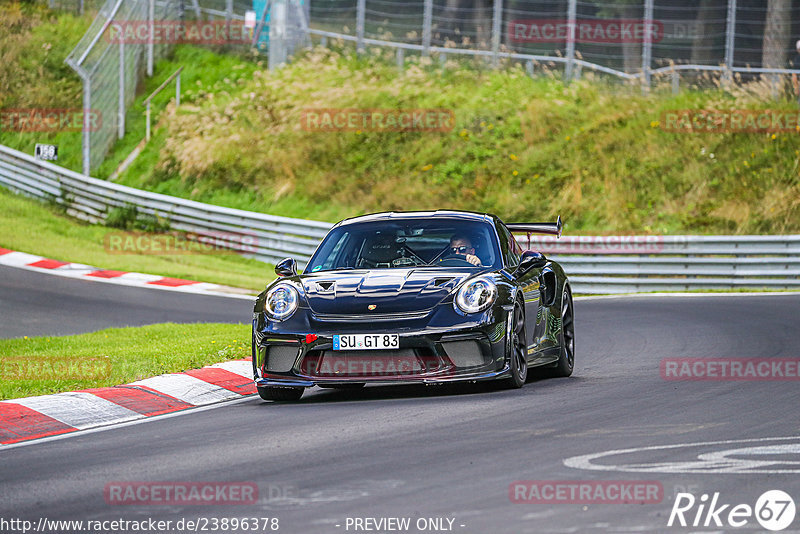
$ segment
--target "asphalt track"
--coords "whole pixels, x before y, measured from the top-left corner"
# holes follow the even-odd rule
[[[800,505],[800,394],[796,381],[692,382],[662,380],[659,362],[672,356],[798,358],[800,294],[776,296],[713,296],[620,298],[576,301],[577,361],[573,378],[530,381],[522,390],[504,391],[489,386],[370,388],[354,392],[310,390],[299,403],[273,404],[254,398],[164,418],[0,450],[0,519],[70,519],[83,520],[278,517],[280,532],[301,534],[367,532],[346,527],[348,518],[411,517],[414,533],[416,518],[454,518],[452,531],[466,534],[604,532],[765,532],[752,517],[746,527],[666,527],[675,494],[685,489],[697,496],[719,492],[721,503],[754,505],[759,495],[770,489],[784,490]],[[118,321],[104,310],[117,310],[128,324],[173,320],[222,321],[236,321],[250,313],[246,301],[126,288],[75,289],[73,280],[43,281],[54,277],[37,275],[29,296],[12,294],[27,278],[23,275],[10,282],[5,268],[0,274],[3,317],[0,331],[7,337],[14,322],[49,311],[53,322],[67,319],[88,330]],[[252,481],[260,487],[258,504],[234,506],[107,505],[103,487],[121,481]],[[663,485],[663,501],[655,504],[518,504],[509,499],[509,486],[516,481],[649,480]],[[756,470],[734,460],[696,464],[698,455],[772,444],[783,447],[725,453],[730,457],[767,459],[766,466]],[[595,460],[575,457],[612,450],[725,440],[753,441],[640,451]],[[799,518],[784,532],[799,532]],[[776,436],[795,439],[763,441]],[[60,332],[75,328],[66,322]]]
[[[245,300],[184,293],[150,288],[146,289],[64,277],[7,266],[0,266],[0,338],[49,335],[66,335],[96,331],[104,328],[142,325],[169,322],[183,323],[208,322],[251,323],[252,307]]]

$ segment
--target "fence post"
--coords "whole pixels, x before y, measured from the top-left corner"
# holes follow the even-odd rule
[[[230,27],[233,15],[233,0],[226,0],[226,10],[225,15],[226,31],[226,35],[230,36]]]
[[[576,9],[577,0],[569,0],[568,9],[568,37],[566,54],[567,56],[567,61],[565,69],[565,83],[569,83],[572,79],[575,55]]]
[[[149,141],[151,137],[151,102],[149,99],[146,104],[146,140]]]
[[[679,81],[680,83],[679,72],[674,68],[674,64],[671,72],[672,84],[672,94],[675,95],[679,94]]]
[[[365,9],[366,0],[358,0],[357,5],[357,12],[356,31],[357,43],[356,47],[358,55],[364,53]]]
[[[404,49],[402,48],[397,48],[396,53],[396,60],[398,69],[402,71],[404,68]]]
[[[121,139],[124,137],[125,127],[125,50],[124,39],[119,42],[119,59],[118,82],[118,138]]]
[[[736,0],[728,0],[728,9],[726,25],[726,37],[725,60],[726,71],[725,76],[727,84],[732,82],[732,69],[734,65],[734,49],[735,39],[736,11],[737,7]]]
[[[198,0],[192,0],[193,2],[193,6],[195,13],[196,18],[198,22],[202,20],[202,15]]]
[[[271,71],[287,61],[287,9],[286,0],[276,0],[271,3],[272,7],[270,12],[269,37],[269,56],[268,63]]]
[[[91,106],[91,75],[82,70],[78,73],[83,79],[83,107],[82,156],[82,165],[83,175],[90,176],[91,152],[91,147],[90,128],[92,111]],[[102,116],[99,120],[103,120]]]
[[[651,30],[653,22],[653,0],[644,0],[644,20],[646,29],[645,34],[645,38],[642,45],[642,57],[643,93],[649,92],[651,81],[651,71],[652,44],[653,36]]]
[[[503,0],[494,0],[494,4],[492,26],[492,63],[495,68],[499,65],[499,52],[501,41],[502,22],[503,14]]]
[[[422,56],[429,56],[430,52],[431,40],[432,12],[433,0],[424,0],[423,26],[422,31],[422,45],[423,47]]]
[[[155,0],[149,0],[148,17],[148,33],[149,31],[147,47],[147,77],[153,77],[154,55],[154,29],[155,7]]]

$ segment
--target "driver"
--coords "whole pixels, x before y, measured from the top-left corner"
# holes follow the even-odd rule
[[[465,260],[475,266],[482,266],[481,260],[475,255],[475,250],[469,237],[462,234],[454,234],[450,240],[450,254],[455,255],[465,256]]]

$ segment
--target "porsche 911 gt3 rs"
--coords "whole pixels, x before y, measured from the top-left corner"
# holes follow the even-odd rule
[[[338,388],[359,387],[369,383],[441,383],[463,381],[499,380],[512,389],[524,386],[530,367],[552,376],[571,376],[574,364],[574,315],[570,283],[561,266],[537,251],[522,250],[511,232],[561,234],[562,222],[505,224],[495,215],[458,211],[380,213],[348,219],[336,224],[318,246],[301,275],[294,260],[288,257],[276,266],[277,277],[256,299],[253,318],[252,355],[254,377],[259,394],[265,400],[299,400],[305,388],[316,386]]]

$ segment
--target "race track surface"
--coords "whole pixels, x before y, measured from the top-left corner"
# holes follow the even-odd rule
[[[417,518],[452,518],[452,531],[466,534],[604,532],[764,532],[753,517],[745,527],[666,527],[676,492],[688,491],[697,496],[719,492],[720,503],[752,505],[768,489],[782,489],[800,503],[800,428],[798,383],[789,381],[667,381],[659,373],[661,360],[674,357],[738,357],[797,358],[800,336],[797,317],[800,295],[774,296],[641,297],[576,301],[577,362],[573,378],[533,380],[520,390],[506,391],[489,386],[370,388],[353,392],[312,389],[298,403],[274,404],[252,398],[202,411],[0,450],[0,518],[104,520],[116,519],[279,518],[279,532],[302,534],[354,532],[352,518],[409,517],[415,533]],[[59,332],[106,327],[135,312],[129,324],[176,320],[246,321],[250,312],[247,301],[213,299],[217,306],[191,305],[170,293],[94,286],[77,311],[58,301],[68,280],[54,280],[27,287],[45,314],[37,331],[46,331],[50,320],[66,322]],[[133,481],[188,482],[255,482],[260,493],[256,504],[234,506],[116,505],[105,502],[106,485]],[[516,481],[651,480],[664,487],[661,502],[650,504],[534,504],[510,502],[509,486]],[[726,440],[750,441],[632,452],[589,460],[575,457],[612,450]],[[111,306],[106,290],[125,297],[118,316],[93,312],[94,305]],[[15,317],[3,316],[2,333],[8,337],[12,323],[37,315],[31,310]],[[4,269],[3,306],[15,303]],[[756,457],[764,461],[757,470],[743,460]],[[212,297],[179,296],[202,304]],[[798,532],[798,519],[785,532]],[[697,461],[705,453],[718,459]]]
[[[84,333],[111,327],[137,326],[167,322],[185,323],[202,322],[251,323],[252,308],[246,300],[193,294],[155,289],[146,289],[57,276],[0,265],[0,338],[49,335],[57,336]]]

